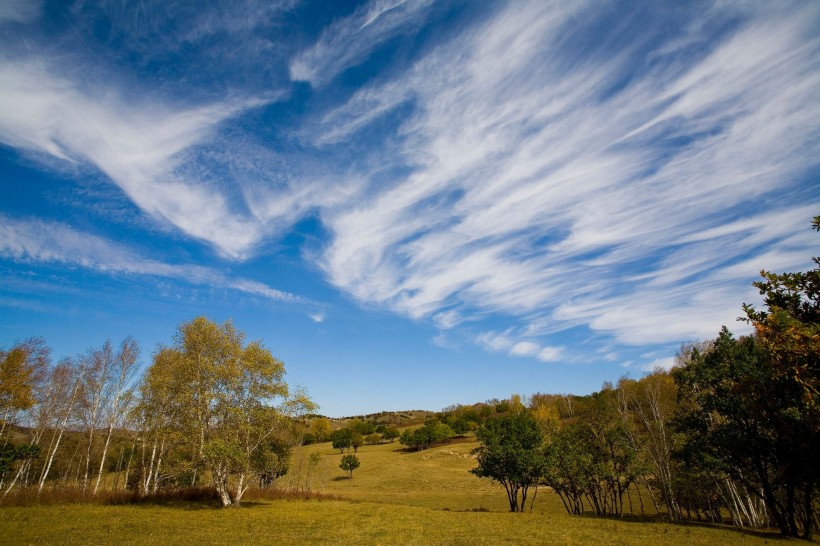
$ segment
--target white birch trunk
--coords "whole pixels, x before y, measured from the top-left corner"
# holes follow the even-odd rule
[[[127,386],[134,369],[139,351],[135,341],[130,338],[126,338],[121,344],[120,349],[115,358],[120,362],[120,373],[113,399],[108,410],[108,431],[102,453],[98,475],[93,494],[96,495],[98,491],[103,473],[105,461],[109,447],[111,438],[119,416],[122,412],[123,408],[120,406],[127,406],[127,402],[122,402],[126,394]]]
[[[244,471],[240,473],[239,478],[236,494],[234,500],[234,504],[239,505],[242,497],[249,487],[249,483],[246,483],[246,472]]]
[[[109,423],[109,427],[102,453],[97,478],[93,492],[93,496],[97,494],[101,481],[104,469],[104,465],[106,458],[114,426],[113,422]]]
[[[147,495],[149,493],[149,489],[153,473],[154,462],[156,454],[157,448],[157,443],[155,438],[152,448],[151,457],[148,469],[144,474],[143,479],[143,484],[142,491],[143,495]]]
[[[159,489],[160,480],[159,478],[160,474],[160,470],[162,459],[164,452],[165,439],[163,436],[160,446],[156,464],[154,472],[153,484],[153,492],[157,493]]]
[[[53,446],[48,455],[46,464],[40,478],[38,488],[38,497],[42,492],[43,488],[64,432],[73,409],[77,394],[78,394],[84,371],[81,369],[78,377],[75,382],[70,398],[66,407],[62,422],[59,427],[59,433]]]

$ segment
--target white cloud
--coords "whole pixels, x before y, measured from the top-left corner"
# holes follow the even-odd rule
[[[317,87],[323,86],[338,74],[346,69],[364,62],[375,48],[394,36],[420,26],[424,14],[433,2],[429,0],[374,0],[355,11],[352,15],[338,20],[325,29],[317,42],[294,59],[290,65],[290,76],[295,81],[306,81]]]
[[[192,264],[171,264],[144,258],[135,250],[94,235],[78,231],[61,223],[29,219],[16,219],[0,214],[0,257],[23,263],[62,263],[107,273],[134,274],[177,279],[188,283],[205,285],[234,290],[288,303],[315,305],[312,301],[299,296],[275,289],[257,281],[228,277],[214,269]]]
[[[367,197],[322,213],[334,239],[321,260],[330,280],[362,301],[380,303],[414,318],[431,317],[446,328],[441,310],[457,305],[461,316],[495,311],[519,318],[521,330],[546,334],[582,324],[626,344],[665,343],[712,337],[722,323],[733,324],[744,298],[755,297],[750,284],[761,267],[805,268],[814,235],[806,228],[819,202],[799,185],[804,174],[820,164],[820,72],[816,65],[820,41],[813,29],[820,16],[816,5],[805,3],[743,12],[735,29],[722,36],[707,35],[704,25],[691,25],[672,48],[667,41],[647,54],[643,39],[611,47],[608,35],[582,59],[565,43],[580,19],[594,17],[595,5],[535,2],[511,5],[482,26],[465,31],[418,61],[411,71],[357,93],[312,131],[317,145],[349,139],[400,104],[413,104],[396,136],[377,152],[403,164],[410,174],[384,182],[383,167],[360,175],[379,180]],[[510,351],[516,343],[501,334],[485,334],[476,341],[492,351]],[[735,18],[732,6],[720,5],[697,17]],[[657,59],[636,69],[636,60],[648,57]],[[557,358],[557,353],[546,351],[545,360]],[[694,44],[698,52],[679,53]]]
[[[806,229],[820,202],[801,180],[820,165],[820,73],[818,69],[820,9],[816,3],[741,5],[718,3],[697,13],[680,10],[680,31],[668,38],[650,24],[636,33],[628,16],[615,32],[599,2],[523,1],[501,5],[491,17],[457,29],[435,48],[427,41],[408,70],[393,66],[336,108],[312,113],[306,125],[292,129],[306,152],[281,155],[246,136],[234,140],[223,133],[225,124],[276,98],[248,92],[231,99],[176,105],[155,94],[139,97],[114,79],[109,89],[86,81],[68,57],[0,57],[0,143],[67,162],[88,163],[106,175],[143,211],[216,248],[225,258],[251,257],[264,237],[284,230],[308,213],[317,213],[333,239],[314,256],[332,283],[362,302],[379,304],[414,318],[430,318],[443,331],[497,313],[516,326],[474,337],[487,350],[551,361],[563,358],[563,348],[547,344],[550,335],[582,324],[620,344],[664,343],[713,337],[720,324],[733,324],[743,299],[756,297],[749,283],[760,269],[804,269],[816,235]],[[373,1],[327,27],[315,44],[289,60],[290,78],[310,83],[323,109],[338,95],[328,84],[340,73],[363,62],[388,41],[420,30],[433,7],[431,1]],[[153,262],[102,239],[57,224],[16,222],[2,227],[4,255],[17,259],[60,261],[103,270],[175,277],[184,274],[229,288],[287,302],[299,299],[252,280],[221,278],[214,270]],[[198,18],[182,41],[253,31],[288,7],[286,2],[248,16]],[[381,142],[356,142],[363,130],[381,122],[387,135]],[[6,2],[0,20],[30,20],[18,2]],[[149,30],[133,39],[144,41],[161,22],[132,19]],[[363,155],[350,163],[332,154],[342,147]],[[256,34],[254,60],[265,54],[265,39]],[[60,241],[56,247],[41,235],[51,230]]]
[[[641,368],[642,371],[651,372],[655,371],[657,369],[668,371],[676,364],[676,357],[665,357],[663,358],[659,358],[645,364]]]
[[[479,335],[476,340],[482,346],[491,351],[509,351],[515,343],[510,338],[507,332],[503,333],[491,332],[486,332]]]
[[[544,362],[554,362],[559,360],[563,355],[564,351],[563,347],[557,347],[549,346],[547,347],[543,347],[538,353],[537,358]]]
[[[235,258],[246,256],[264,233],[264,227],[257,220],[242,213],[243,204],[232,201],[228,194],[209,180],[199,178],[193,169],[187,168],[186,160],[193,148],[213,138],[220,123],[262,103],[258,99],[234,100],[178,110],[148,101],[131,100],[108,91],[101,96],[92,96],[75,82],[54,75],[46,61],[20,62],[0,59],[0,142],[65,160],[88,162],[104,173],[125,192],[134,203],[153,217],[169,222],[189,235],[212,244],[224,255]]]
[[[434,322],[438,328],[445,329],[449,329],[453,328],[462,322],[462,318],[458,311],[452,310],[448,310],[436,314],[433,317]]]
[[[514,344],[510,350],[510,355],[515,356],[526,356],[524,357],[534,356],[540,353],[541,348],[535,343],[528,341],[521,341]]]
[[[503,332],[485,332],[476,337],[476,343],[488,350],[494,352],[504,352],[511,356],[522,357],[533,357],[543,362],[553,362],[558,360],[564,355],[564,347],[544,346],[528,339],[523,340],[510,329]]]
[[[320,323],[324,322],[325,318],[325,313],[321,311],[319,312],[313,313],[309,315],[309,318],[315,323]]]

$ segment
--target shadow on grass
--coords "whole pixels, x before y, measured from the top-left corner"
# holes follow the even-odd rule
[[[672,521],[666,514],[644,515],[625,514],[622,516],[599,516],[592,513],[585,513],[581,515],[572,516],[587,519],[620,521],[638,523],[664,523],[672,527],[686,528],[687,527],[710,528],[721,529],[759,538],[775,540],[782,539],[787,541],[791,538],[782,536],[777,529],[769,528],[760,528],[738,527],[728,523],[719,523],[715,522],[686,520]]]
[[[38,496],[35,490],[21,490],[5,499],[2,506],[40,506],[76,504],[118,506],[158,506],[188,510],[209,510],[222,508],[215,487],[191,487],[160,491],[146,495],[130,491],[105,492],[95,495],[76,489],[60,489],[53,491],[47,491]],[[252,507],[262,505],[266,501],[283,500],[296,501],[319,500],[342,500],[343,497],[311,491],[276,489],[250,489],[245,493],[239,507]]]

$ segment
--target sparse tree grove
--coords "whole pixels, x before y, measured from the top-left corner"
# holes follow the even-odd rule
[[[213,485],[223,506],[238,504],[251,482],[265,486],[286,472],[290,446],[298,441],[293,420],[316,407],[300,389],[292,393],[284,381],[284,365],[259,342],[248,342],[230,322],[220,325],[200,317],[181,325],[172,345],[158,348],[140,380],[137,376],[140,349],[134,339],[128,337],[116,348],[109,341],[74,358],[63,358],[53,367],[43,340],[30,339],[0,352],[0,481],[4,498],[16,490],[41,492],[46,488],[71,488],[85,496],[96,496],[101,490],[131,490],[141,495],[187,486]]]

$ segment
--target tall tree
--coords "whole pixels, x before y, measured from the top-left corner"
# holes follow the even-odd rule
[[[657,369],[638,381],[619,383],[619,390],[625,398],[629,409],[636,417],[641,452],[649,463],[651,479],[660,491],[662,500],[671,519],[679,519],[680,513],[674,489],[675,475],[672,454],[676,447],[673,431],[668,425],[674,416],[677,406],[677,390],[671,375],[662,369]]]
[[[679,387],[681,406],[676,421],[677,427],[688,438],[682,452],[703,461],[714,471],[723,472],[765,501],[767,511],[784,535],[798,536],[801,527],[805,538],[810,538],[814,508],[813,494],[818,480],[817,462],[820,458],[820,431],[810,419],[810,405],[805,396],[804,385],[797,378],[783,374],[772,364],[772,357],[767,348],[752,336],[737,339],[724,327],[712,345],[705,351],[693,350],[684,366],[674,369],[673,375]]]
[[[469,471],[479,477],[487,477],[502,484],[506,492],[511,512],[523,512],[530,486],[536,485],[544,470],[544,456],[542,450],[542,434],[538,424],[527,411],[520,411],[499,418],[489,419],[477,432],[477,438],[481,442],[481,446],[473,450],[479,466]]]
[[[765,310],[758,310],[753,305],[743,304],[746,320],[754,325],[758,341],[768,352],[771,367],[776,379],[798,384],[802,390],[803,402],[800,408],[802,426],[816,437],[820,428],[820,257],[812,257],[815,268],[809,271],[778,274],[761,270],[763,280],[753,283],[763,295]],[[820,483],[820,476],[816,475],[804,485],[803,511],[809,513],[813,508],[814,494]],[[812,519],[809,518],[803,534],[809,539],[812,535]],[[815,231],[820,231],[820,216],[814,216],[812,226]]]
[[[50,372],[47,381],[48,385],[40,406],[38,431],[52,430],[52,434],[43,467],[40,473],[38,485],[38,496],[42,492],[65,433],[76,412],[76,406],[82,382],[84,371],[81,362],[76,362],[64,357]]]
[[[816,268],[810,271],[778,274],[761,270],[763,280],[753,283],[764,297],[765,310],[758,310],[753,305],[743,304],[747,320],[753,324],[759,341],[765,346],[771,357],[771,363],[776,374],[792,379],[802,386],[806,400],[816,424],[820,407],[820,257],[813,257]],[[816,216],[812,223],[814,229],[820,232],[820,216]]]
[[[107,432],[100,459],[98,474],[93,493],[96,494],[99,488],[108,451],[115,428],[120,425],[128,413],[128,408],[132,401],[133,381],[137,368],[140,349],[135,339],[129,337],[121,342],[118,352],[114,355],[114,373],[112,379],[107,385],[104,399],[108,401],[108,405],[105,409],[107,420]]]
[[[290,392],[284,380],[284,365],[259,342],[245,342],[243,333],[235,329],[230,321],[220,325],[201,316],[180,326],[173,346],[161,348],[157,353],[143,389],[143,410],[149,416],[153,409],[164,413],[165,438],[171,433],[190,450],[189,454],[195,464],[209,470],[223,507],[238,504],[247,486],[250,472],[260,470],[253,467],[255,461],[266,460],[257,453],[270,446],[269,437],[296,416],[312,411],[317,408],[302,391]],[[165,400],[174,398],[169,408],[153,408],[152,400]],[[232,495],[229,487],[231,478],[235,479],[236,493]]]
[[[95,435],[102,422],[104,408],[110,395],[110,384],[114,373],[115,361],[113,348],[111,343],[109,339],[98,349],[90,350],[82,357],[84,372],[80,387],[78,403],[80,410],[81,419],[85,429],[86,443],[86,450],[82,490],[85,492],[89,482],[89,475],[92,452],[94,444]]]

